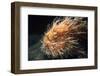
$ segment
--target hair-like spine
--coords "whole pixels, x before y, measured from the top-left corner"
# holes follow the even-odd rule
[[[61,19],[60,18],[56,19],[57,20],[52,22],[54,23],[52,23],[50,28],[45,33],[41,42],[42,42],[42,44],[41,48],[43,53],[49,57],[49,56],[53,58],[61,57],[62,58],[65,54],[67,58],[69,56],[74,56],[76,55],[78,57],[84,57],[86,54],[84,50],[84,48],[79,47],[80,43],[79,42],[80,40],[84,40],[86,39],[87,31],[87,23],[86,19],[85,19],[81,17],[65,17]]]

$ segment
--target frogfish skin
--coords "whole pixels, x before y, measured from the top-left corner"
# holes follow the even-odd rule
[[[42,44],[41,49],[43,53],[49,57],[54,58],[58,58],[58,57],[62,58],[64,57],[66,58],[71,57],[75,58],[73,57],[81,58],[86,57],[86,50],[87,52],[86,48],[80,46],[84,46],[80,44],[82,44],[82,42],[86,42],[87,40],[87,19],[86,19],[83,17],[63,17],[62,19],[58,18],[57,20],[52,22],[51,24],[51,28],[50,26],[48,30],[47,28],[47,30],[44,34],[43,38],[41,42]]]

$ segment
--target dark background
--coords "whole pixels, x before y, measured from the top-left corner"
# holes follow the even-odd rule
[[[29,20],[28,18],[29,22],[28,20],[29,24],[28,23],[29,27],[28,29],[29,31],[28,30],[29,35],[34,34],[42,34],[46,29],[48,24],[50,24],[56,16],[41,16],[37,15],[39,16],[35,15],[30,15],[28,16]]]

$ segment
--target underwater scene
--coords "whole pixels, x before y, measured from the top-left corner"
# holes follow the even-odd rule
[[[65,59],[73,59],[88,58],[88,17],[84,17],[68,16],[54,16],[38,15],[28,15],[28,59],[29,61],[38,60],[48,60]]]

